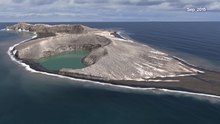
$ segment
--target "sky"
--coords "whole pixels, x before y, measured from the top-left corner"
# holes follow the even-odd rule
[[[220,21],[220,0],[0,0],[0,22],[98,22],[115,22],[124,21],[128,22],[141,21],[147,22],[152,21]],[[203,12],[197,12],[192,10],[200,10]]]

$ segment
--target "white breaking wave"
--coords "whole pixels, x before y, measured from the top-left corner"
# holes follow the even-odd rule
[[[117,31],[116,33],[121,37],[124,39],[129,39],[127,38],[122,35],[122,31]]]
[[[175,56],[172,57],[183,62],[191,66],[196,67],[198,66],[188,63],[186,60],[184,60]],[[205,72],[197,69],[191,68],[193,70],[200,73],[205,73]]]
[[[129,38],[125,37],[122,35],[122,31],[116,31],[117,34],[121,37],[122,37],[123,40],[129,42],[135,42]]]
[[[22,29],[18,29],[18,32],[29,32],[29,30]]]
[[[120,85],[116,85],[108,83],[106,83],[95,81],[87,80],[83,79],[79,79],[71,77],[69,77],[61,75],[55,74],[44,72],[38,71],[33,69],[28,65],[24,63],[23,62],[18,60],[14,57],[15,51],[13,51],[15,47],[22,43],[26,42],[37,37],[36,31],[34,36],[32,38],[25,40],[10,47],[9,48],[7,52],[8,55],[10,56],[11,60],[17,63],[22,66],[28,71],[32,72],[33,73],[43,74],[45,75],[57,77],[61,78],[66,79],[77,81],[86,82],[90,82],[96,84],[102,85],[109,86],[117,88],[122,88],[134,90],[145,91],[160,91],[164,92],[164,94],[174,93],[179,95],[190,96],[196,96],[196,99],[198,96],[206,99],[207,97],[211,98],[215,98],[220,99],[220,96],[207,94],[200,93],[196,93],[185,91],[171,90],[167,89],[153,88],[145,88],[135,87]],[[172,81],[176,81],[178,80],[174,80]],[[155,94],[157,94],[156,92]]]
[[[156,80],[152,79],[147,80],[149,81],[156,82],[179,82],[179,80],[158,80],[154,79]]]

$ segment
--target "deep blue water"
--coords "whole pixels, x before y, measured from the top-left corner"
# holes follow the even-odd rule
[[[149,92],[142,92],[131,90],[99,85],[86,82],[75,81],[31,73],[27,71],[22,67],[11,61],[6,52],[8,47],[30,37],[30,34],[22,33],[14,33],[0,31],[0,124],[89,124],[135,124],[162,124],[160,123],[168,124],[173,123],[184,124],[188,123],[209,124],[220,124],[220,103],[216,99],[208,100],[201,100],[197,98],[177,95],[163,94],[156,94]],[[220,23],[215,22],[205,23],[158,23],[82,23],[89,26],[98,28],[115,29],[127,32],[130,37],[136,40],[150,45],[177,56],[182,57],[193,63],[198,64],[207,68],[218,69],[220,64],[220,36],[218,35],[220,31]],[[0,24],[0,29],[10,24]]]

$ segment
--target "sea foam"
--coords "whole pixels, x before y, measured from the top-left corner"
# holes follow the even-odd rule
[[[116,31],[117,34],[125,41],[130,42],[134,42],[131,38],[127,36],[126,38],[123,34],[123,31]]]

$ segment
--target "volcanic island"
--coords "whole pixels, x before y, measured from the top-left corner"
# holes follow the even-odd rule
[[[7,27],[7,30],[18,31],[26,31],[36,33],[37,37],[25,42],[16,45],[10,52],[16,59],[25,63],[35,70],[76,78],[97,81],[119,85],[143,88],[147,88],[151,87],[158,88],[166,88],[176,90],[190,91],[198,93],[205,93],[209,94],[220,95],[220,87],[219,72],[205,70],[189,64],[183,60],[155,49],[147,45],[121,37],[116,31],[91,28],[80,24],[64,25],[33,24],[24,23],[20,23]],[[78,68],[68,68],[64,67],[56,70],[51,70],[41,65],[38,60],[60,55],[67,52],[73,52],[76,51],[87,51],[87,54],[80,61],[86,67]],[[74,64],[74,61],[69,62]]]

